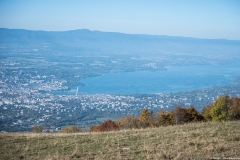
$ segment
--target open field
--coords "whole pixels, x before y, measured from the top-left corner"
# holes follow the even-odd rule
[[[220,158],[220,157],[240,159],[240,121],[231,121],[233,122],[209,123],[188,124],[186,125],[165,127],[137,130],[129,130],[116,132],[100,133],[60,134],[62,133],[52,134],[22,134],[24,133],[16,134],[17,133],[0,134],[0,156],[2,160],[9,159],[203,159]]]

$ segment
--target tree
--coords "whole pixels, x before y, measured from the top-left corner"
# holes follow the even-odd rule
[[[61,132],[64,133],[77,133],[82,132],[81,129],[77,128],[79,127],[72,126],[68,126],[70,127],[63,128]]]
[[[149,112],[148,109],[144,108],[146,109],[143,109],[140,115],[137,120],[138,120],[138,127],[141,128],[151,127],[155,126],[153,119],[153,112]]]
[[[204,119],[202,115],[196,111],[197,110],[193,107],[195,106],[191,106],[191,107],[186,109],[186,117],[185,121],[188,122],[198,122],[203,120]]]
[[[211,116],[210,111],[212,108],[211,104],[210,106],[209,104],[208,106],[204,108],[202,112],[202,116],[203,116],[205,121],[212,121],[212,117]]]
[[[228,104],[229,102],[229,97],[228,95],[224,95],[226,96],[219,97],[214,103],[210,111],[210,114],[212,118],[212,121],[216,122],[225,121],[230,119],[230,116],[228,112],[229,110]]]
[[[173,122],[173,116],[172,112],[168,113],[166,112],[168,111],[162,111],[162,110],[156,115],[157,117],[157,121],[160,127],[161,126],[167,126],[172,124]]]
[[[40,127],[36,126],[34,126],[31,131],[33,133],[41,133],[42,131],[42,129]]]
[[[181,107],[182,106],[179,106],[175,108],[172,112],[173,112],[173,116],[174,122],[176,125],[181,124],[185,124],[183,123],[187,122],[187,113],[186,109]]]
[[[192,106],[189,108],[183,108],[180,106],[177,107],[172,111],[173,117],[175,124],[182,124],[191,122],[195,122],[202,121],[204,119],[202,115],[196,111],[196,109]]]
[[[233,120],[239,120],[240,118],[240,98],[236,97],[234,97],[230,99],[229,102],[229,115],[232,121]]]

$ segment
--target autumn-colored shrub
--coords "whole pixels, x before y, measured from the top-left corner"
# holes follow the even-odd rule
[[[100,126],[91,126],[89,130],[89,132],[99,132],[99,131],[98,127]]]
[[[180,106],[177,107],[172,111],[174,124],[182,124],[192,122],[196,122],[203,121],[204,119],[204,118],[201,114],[197,112],[195,108],[193,106],[189,108],[183,108]]]
[[[178,125],[179,124],[183,124],[187,122],[187,113],[186,109],[181,107],[182,106],[179,106],[177,107],[172,111],[173,115],[174,124]]]
[[[228,104],[229,108],[229,115],[231,120],[239,120],[240,118],[240,98],[236,97],[234,97],[229,100],[229,106]]]
[[[152,127],[156,126],[156,125],[153,118],[153,112],[149,112],[148,109],[144,108],[146,109],[143,109],[140,115],[137,119],[137,124],[138,128],[143,128]]]
[[[187,112],[186,116],[186,120],[185,118],[186,122],[197,122],[205,120],[204,119],[204,118],[200,113],[196,111],[196,110],[193,106],[191,107],[186,109],[186,114]]]
[[[117,126],[116,123],[111,120],[108,120],[106,121],[101,124],[100,125],[91,127],[89,131],[92,132],[102,132],[113,131],[117,130]]]
[[[78,133],[83,131],[77,127],[73,126],[68,126],[70,127],[63,128],[61,132],[64,133]]]
[[[40,127],[36,126],[34,126],[31,131],[33,133],[41,133],[42,131],[42,129]]]
[[[160,111],[158,114],[157,112],[156,119],[159,126],[166,126],[174,124],[173,123],[173,116],[172,112],[168,113],[166,112],[168,111]]]
[[[116,122],[118,129],[130,129],[137,128],[137,119],[133,116],[127,116],[123,118],[116,121]]]

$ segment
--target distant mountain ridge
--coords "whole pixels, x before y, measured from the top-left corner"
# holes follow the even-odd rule
[[[104,49],[121,49],[123,48],[131,50],[135,48],[144,49],[148,48],[155,49],[172,49],[173,47],[179,50],[189,50],[189,48],[195,49],[201,47],[205,48],[211,46],[220,47],[223,45],[229,45],[240,46],[240,41],[235,40],[213,39],[203,39],[183,37],[165,36],[152,35],[136,34],[130,34],[110,32],[92,31],[85,29],[65,31],[38,31],[19,29],[12,29],[0,28],[0,44],[10,44],[14,43],[21,44],[38,44],[47,43],[60,46],[69,47],[82,47]]]
[[[0,32],[1,42],[5,42],[8,40],[14,40],[19,41],[28,42],[28,40],[32,40],[36,39],[39,41],[43,40],[44,42],[48,37],[47,41],[57,40],[55,39],[58,38],[72,38],[76,40],[85,38],[85,40],[103,40],[108,41],[120,39],[118,40],[127,40],[129,41],[138,39],[139,40],[144,41],[148,40],[149,41],[158,41],[162,40],[163,41],[174,40],[189,41],[187,40],[196,41],[207,41],[228,42],[228,41],[235,42],[240,42],[240,41],[236,40],[216,39],[205,39],[186,37],[174,36],[158,35],[136,34],[130,34],[114,32],[91,31],[87,29],[83,29],[64,31],[40,31],[42,30],[37,31],[33,30],[17,29],[12,29],[0,28]]]

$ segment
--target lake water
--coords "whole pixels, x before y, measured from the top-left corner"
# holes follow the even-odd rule
[[[84,86],[78,87],[78,94],[144,94],[167,93],[171,93],[201,89],[212,87],[229,85],[237,83],[235,78],[240,77],[240,63],[236,64],[218,65],[205,65],[183,66],[170,66],[166,67],[166,70],[154,72],[142,71],[134,72],[112,73],[108,73],[98,77],[92,77],[80,81],[86,85]],[[76,91],[72,90],[74,95]]]

